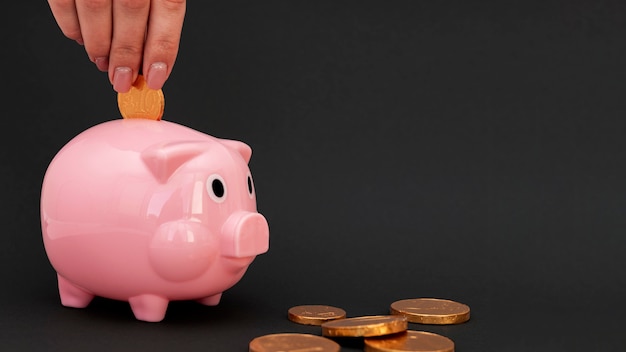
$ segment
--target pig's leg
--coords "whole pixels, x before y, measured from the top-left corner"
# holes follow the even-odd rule
[[[137,296],[129,298],[129,303],[136,319],[149,322],[158,322],[164,319],[169,301],[169,300],[161,296],[150,294],[145,294]]]
[[[215,295],[206,297],[199,299],[195,300],[198,302],[204,305],[210,306],[214,306],[219,304],[222,294],[223,293],[220,293]]]
[[[67,307],[80,308],[85,308],[91,301],[94,297],[94,295],[75,285],[57,273],[59,293],[62,305]]]

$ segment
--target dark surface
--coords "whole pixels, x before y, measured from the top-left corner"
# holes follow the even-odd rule
[[[625,348],[626,242],[626,6],[620,1],[190,1],[177,65],[164,90],[166,101],[164,118],[216,136],[243,140],[254,149],[251,165],[257,187],[259,211],[269,220],[271,239],[269,252],[258,257],[242,280],[225,294],[219,306],[207,307],[190,302],[172,302],[163,323],[136,322],[127,303],[97,298],[86,310],[61,307],[53,271],[42,248],[38,196],[45,169],[56,152],[76,134],[103,121],[120,118],[115,97],[105,74],[97,71],[80,46],[63,37],[44,1],[13,1],[2,25],[2,144],[2,211],[0,341],[1,351],[246,351],[251,338],[270,333],[297,332],[320,334],[322,329],[288,322],[287,309],[299,304],[327,304],[344,308],[350,316],[386,314],[392,301],[406,298],[433,297],[453,299],[471,306],[472,320],[458,326],[409,326],[445,335],[455,341],[458,351],[613,351]],[[358,340],[344,343],[345,352],[363,349]]]

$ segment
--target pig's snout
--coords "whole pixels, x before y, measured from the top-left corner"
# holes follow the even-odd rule
[[[232,214],[223,225],[222,231],[222,235],[224,239],[221,246],[222,254],[227,257],[243,258],[248,257],[252,257],[267,252],[269,247],[269,227],[265,218],[259,213],[243,211],[239,211]]]

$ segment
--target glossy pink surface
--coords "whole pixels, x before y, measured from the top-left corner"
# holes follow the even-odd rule
[[[254,258],[269,249],[269,229],[266,219],[256,211],[255,191],[248,165],[252,149],[242,142],[216,138],[172,122],[137,119],[107,121],[88,129],[67,143],[52,160],[44,177],[41,196],[41,213],[43,240],[47,255],[58,276],[61,304],[71,307],[86,307],[94,296],[128,301],[136,318],[145,321],[160,321],[164,318],[169,300],[194,300],[207,305],[218,305],[222,293],[239,281]]]

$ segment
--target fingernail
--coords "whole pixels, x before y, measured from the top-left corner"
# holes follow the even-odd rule
[[[103,72],[107,72],[109,64],[108,57],[99,57],[94,59],[94,61],[98,69]]]
[[[75,41],[80,45],[84,45],[84,42],[82,38],[77,39]]]
[[[114,72],[113,81],[113,89],[119,93],[125,93],[129,91],[131,87],[132,83],[132,70],[128,67],[117,67]]]
[[[149,71],[147,77],[147,85],[150,89],[154,89],[156,90],[161,89],[164,84],[167,77],[167,65],[162,62],[157,62],[150,65]]]

